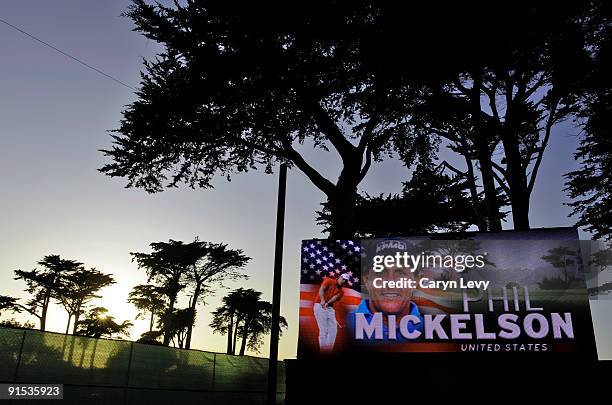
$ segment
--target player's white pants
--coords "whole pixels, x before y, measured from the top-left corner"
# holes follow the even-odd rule
[[[319,330],[319,344],[321,352],[331,352],[334,346],[338,327],[335,315],[335,310],[331,307],[323,308],[320,303],[315,303],[313,309],[315,318],[317,322]]]

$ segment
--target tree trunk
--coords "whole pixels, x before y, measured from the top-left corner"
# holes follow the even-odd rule
[[[331,216],[329,235],[329,239],[350,239],[354,237],[357,231],[356,216],[356,205],[357,191],[356,187],[338,187],[334,195],[328,196],[328,200]]]
[[[234,330],[232,346],[231,354],[234,355],[236,351],[236,346],[237,342],[238,332],[240,320],[238,319],[237,319]]]
[[[519,148],[518,141],[509,134],[504,134],[503,139],[504,149],[507,163],[508,181],[508,187],[510,191],[510,200],[512,212],[512,216],[515,230],[530,230],[529,217],[529,193],[527,187],[527,183],[521,163],[521,156]]]
[[[529,217],[529,204],[530,194],[528,190],[527,178],[525,172],[522,162],[522,158],[517,134],[518,128],[518,122],[513,104],[507,95],[507,103],[505,120],[501,130],[501,136],[506,162],[506,168],[510,200],[513,220],[515,230],[530,230]]]
[[[167,310],[165,315],[166,319],[165,321],[167,322],[171,321],[171,317],[173,316],[173,311],[176,299],[176,296],[171,296],[173,297],[169,297],[169,306]],[[165,346],[169,346],[170,342],[172,338],[172,332],[169,327],[169,325],[164,325],[165,329],[164,333],[163,344]]]
[[[502,231],[501,221],[499,217],[499,205],[497,201],[497,195],[491,160],[492,151],[489,145],[488,129],[484,125],[482,117],[481,100],[482,78],[480,72],[472,72],[473,85],[470,98],[472,121],[475,132],[475,142],[477,158],[479,162],[485,196],[486,215],[489,231]]]
[[[199,296],[201,290],[201,286],[198,282],[195,287],[191,305],[191,312],[192,318],[189,324],[187,331],[185,346],[186,349],[190,349],[190,345],[191,341],[193,327],[195,323],[196,307]]]
[[[234,315],[230,313],[230,317],[228,327],[228,334],[227,347],[227,351],[226,349],[227,354],[232,354],[233,331],[234,319]]]
[[[239,354],[240,356],[244,356],[246,348],[247,341],[248,339],[248,335],[250,323],[250,319],[245,322],[245,324],[243,330],[242,337],[241,346]]]
[[[486,216],[488,225],[488,230],[495,232],[501,231],[502,227],[499,212],[499,205],[497,201],[497,194],[491,161],[491,153],[488,146],[485,144],[486,140],[479,142],[484,144],[479,147],[478,155],[485,197]]]
[[[153,331],[154,319],[154,311],[151,311],[150,321],[150,325],[149,332],[152,332]]]
[[[77,333],[77,329],[79,317],[79,314],[80,310],[78,311],[76,311],[74,317],[73,334],[74,335],[78,334]]]
[[[72,314],[68,313],[68,320],[65,333],[67,335],[69,332],[71,320],[72,318]]]
[[[526,190],[521,191],[519,187],[519,190],[513,191],[511,189],[511,201],[512,213],[514,225],[515,230],[530,230],[529,211],[529,196]]]
[[[42,310],[40,320],[40,329],[41,331],[45,331],[46,327],[46,319],[48,307],[49,303],[47,297],[43,302]]]
[[[464,156],[466,164],[467,170],[467,179],[468,185],[470,192],[470,198],[472,202],[473,208],[474,213],[479,231],[484,232],[488,231],[488,226],[486,218],[482,213],[480,207],[480,201],[475,180],[474,170],[471,158],[468,150],[468,154]]]

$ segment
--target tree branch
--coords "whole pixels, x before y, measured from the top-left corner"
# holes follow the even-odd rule
[[[469,89],[462,84],[459,78],[455,78],[453,81],[454,85],[458,88],[463,95],[469,96],[470,92],[471,89]]]
[[[443,166],[444,166],[456,174],[460,177],[464,177],[468,174],[465,172],[463,172],[453,166],[445,160],[440,164]],[[468,159],[468,157],[464,157],[467,159]]]
[[[364,128],[363,135],[358,144],[357,149],[360,153],[363,153],[374,137],[374,130],[378,124],[377,120],[370,118]]]
[[[350,159],[356,148],[346,138],[334,120],[330,117],[328,113],[321,105],[319,101],[299,80],[295,80],[294,83],[296,90],[302,99],[305,110],[312,115],[319,128],[327,137],[331,143],[338,152],[343,160]]]
[[[241,144],[245,146],[249,147],[264,153],[283,158],[288,158],[288,154],[284,151],[280,149],[272,149],[255,143],[247,140],[241,137],[235,137],[236,141]]]
[[[288,151],[288,158],[311,180],[315,186],[316,186],[327,195],[332,195],[336,187],[333,183],[323,176],[315,169],[292,147]]]
[[[483,85],[482,87],[484,92],[489,100],[490,101],[488,103],[493,115],[497,122],[500,119],[497,107],[496,101],[497,87],[497,83],[493,84],[491,88],[488,87]]]
[[[458,143],[462,142],[461,141],[461,139],[447,131],[438,128],[434,128],[430,127],[428,129],[433,133],[437,135],[441,136],[449,140]]]
[[[358,183],[361,182],[366,175],[371,165],[372,159],[372,153],[370,148],[366,148],[366,160],[364,165],[361,169],[360,173],[358,177]]]
[[[493,171],[492,172],[492,173],[498,184],[504,191],[507,195],[510,195],[510,190],[509,188],[504,181],[498,174],[497,172]]]
[[[524,99],[526,100],[545,83],[546,79],[546,76],[544,72],[540,77],[534,84],[531,88],[527,88],[526,93],[525,91]]]
[[[16,306],[22,309],[32,315],[36,317],[40,320],[42,319],[42,316],[38,314],[29,308],[22,305],[23,304],[15,303]]]
[[[492,167],[499,171],[503,176],[505,178],[507,177],[507,173],[506,169],[505,169],[498,164],[492,160],[491,159],[491,163]]]
[[[545,129],[545,134],[540,147],[538,153],[535,164],[530,177],[527,189],[528,194],[532,194],[531,193],[535,184],[536,177],[542,161],[543,155],[549,141],[550,136],[553,124],[554,126],[556,112],[559,101],[558,97],[556,97],[552,104],[550,110]]]

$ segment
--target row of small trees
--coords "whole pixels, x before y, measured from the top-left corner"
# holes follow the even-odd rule
[[[247,278],[243,271],[251,258],[243,254],[242,250],[228,248],[226,244],[200,241],[196,238],[193,242],[185,243],[181,241],[157,242],[150,245],[152,253],[131,253],[133,259],[148,275],[148,284],[135,286],[127,299],[140,310],[139,316],[149,320],[149,330],[140,337],[142,342],[157,342],[159,337],[163,345],[173,344],[178,347],[187,349],[191,347],[193,328],[195,324],[198,306],[213,292],[223,287],[227,281]],[[235,354],[238,335],[242,340],[239,355],[244,355],[246,347],[256,351],[261,344],[263,336],[271,329],[271,303],[261,300],[261,293],[250,289],[239,288],[223,298],[223,305],[216,310],[211,325],[215,333],[228,334],[228,353]],[[182,293],[188,298],[188,306],[184,308],[177,308],[177,301]],[[286,326],[286,321],[282,318],[281,323]]]
[[[114,279],[111,274],[105,274],[94,268],[86,268],[82,263],[75,260],[61,258],[59,255],[48,255],[38,262],[39,268],[28,271],[18,269],[14,271],[15,279],[24,281],[26,285],[25,291],[29,294],[29,298],[23,303],[16,298],[7,296],[0,296],[0,310],[10,310],[14,312],[25,312],[38,319],[40,331],[46,329],[48,311],[50,304],[54,301],[62,306],[67,313],[68,317],[66,328],[66,334],[70,331],[71,322],[73,334],[78,333],[79,317],[85,313],[85,309],[92,300],[99,298],[98,291],[115,283]]]
[[[226,244],[201,241],[197,238],[188,244],[181,241],[155,242],[150,244],[151,251],[147,253],[137,252],[130,253],[134,262],[147,273],[147,284],[136,285],[129,294],[128,301],[139,310],[137,318],[148,318],[149,329],[138,340],[145,343],[167,345],[190,349],[198,308],[210,294],[223,287],[227,281],[247,278],[243,271],[250,259],[239,249],[230,249]],[[24,280],[29,297],[24,302],[11,296],[0,296],[0,311],[24,312],[38,318],[40,330],[46,330],[48,309],[52,302],[62,305],[68,316],[66,335],[72,330],[73,334],[95,337],[129,336],[129,329],[134,325],[129,321],[117,322],[104,307],[90,305],[92,301],[101,298],[98,291],[115,283],[113,276],[85,266],[76,260],[64,259],[57,255],[48,255],[38,262],[39,268],[29,271],[15,270],[15,280]],[[223,297],[223,305],[215,311],[211,326],[214,332],[228,334],[228,353],[235,354],[237,341],[241,337],[240,355],[244,355],[246,348],[257,350],[271,327],[271,303],[261,300],[261,293],[251,289],[240,288]],[[180,298],[188,298],[188,305],[182,309],[177,306]],[[20,324],[12,320],[12,326],[34,327],[32,323]],[[283,317],[281,321],[283,327],[287,325]]]

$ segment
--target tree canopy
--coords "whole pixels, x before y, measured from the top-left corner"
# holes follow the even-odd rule
[[[612,239],[612,106],[612,78],[610,74],[612,70],[612,8],[608,2],[595,2],[592,11],[585,19],[585,25],[589,27],[588,31],[592,33],[591,44],[594,57],[593,67],[586,81],[579,118],[579,123],[583,130],[580,145],[574,156],[580,163],[580,168],[567,174],[567,190],[573,201],[569,204],[573,209],[572,213],[578,217],[577,225],[583,226],[597,238]]]
[[[153,285],[135,285],[128,295],[128,302],[134,305],[139,311],[137,318],[146,318],[148,312],[149,322],[149,333],[153,332],[155,321],[155,319],[161,317],[166,305],[166,301],[160,288]]]
[[[385,95],[388,88],[379,83],[376,75],[362,59],[364,47],[372,46],[369,39],[355,33],[368,33],[375,29],[377,8],[362,2],[345,2],[300,3],[288,7],[282,2],[242,4],[238,7],[231,2],[193,1],[168,7],[142,0],[135,0],[127,13],[143,35],[164,45],[165,51],[152,61],[146,61],[137,100],[124,111],[120,127],[115,131],[113,148],[102,151],[113,160],[100,170],[107,175],[128,178],[128,186],[142,187],[152,193],[181,183],[208,188],[215,174],[229,177],[234,173],[262,167],[269,171],[279,161],[298,167],[328,199],[338,235],[350,236],[353,230],[353,208],[357,187],[367,173],[373,160],[380,159],[392,146],[390,140],[395,133],[404,131],[401,117],[379,113],[377,100]],[[330,179],[306,161],[300,150],[313,147],[325,151],[334,150],[343,168],[337,180]],[[405,141],[411,135],[403,133]]]
[[[85,306],[91,301],[101,297],[98,293],[100,290],[115,283],[115,281],[112,275],[103,273],[94,268],[89,269],[79,268],[79,269],[65,276],[63,281],[54,292],[53,296],[64,308],[68,314],[68,320],[66,329],[66,333],[68,333],[72,316],[74,319],[73,333],[76,333],[80,315],[81,315]]]
[[[113,316],[108,315],[108,310],[103,307],[95,307],[88,311],[87,316],[79,323],[76,334],[83,336],[98,338],[105,337],[115,337],[124,336],[129,337],[129,329],[134,325],[128,321],[124,321],[120,324],[116,322]]]
[[[251,350],[258,351],[263,341],[264,336],[270,332],[272,324],[272,307],[269,302],[261,300],[261,293],[252,289],[238,288],[225,296],[222,300],[223,304],[212,313],[213,317],[210,325],[214,333],[219,333],[228,337],[227,354],[236,354],[236,347],[239,336],[242,341],[238,355],[244,355],[247,347]],[[286,319],[281,316],[279,320],[280,326],[280,331],[288,325]]]
[[[20,308],[39,319],[40,323],[40,329],[44,331],[46,327],[47,312],[52,298],[64,285],[66,281],[66,277],[82,268],[83,264],[75,260],[63,259],[58,255],[48,255],[38,262],[42,269],[35,269],[30,271],[14,270],[15,280],[23,280],[26,284],[26,292],[31,295],[25,305],[17,304]]]

